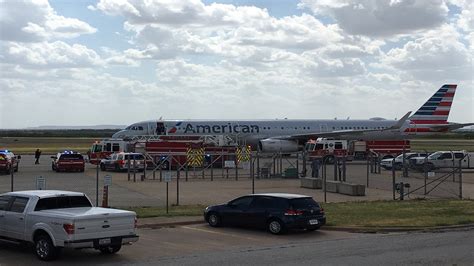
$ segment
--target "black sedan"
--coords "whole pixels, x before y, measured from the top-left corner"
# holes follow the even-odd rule
[[[306,229],[310,231],[316,230],[326,223],[326,217],[323,209],[312,197],[303,195],[280,193],[268,193],[264,194],[253,194],[240,197],[233,200],[226,204],[211,206],[207,207],[204,212],[204,218],[209,225],[215,227],[224,225],[265,228],[273,234],[280,234],[285,232],[289,229]]]

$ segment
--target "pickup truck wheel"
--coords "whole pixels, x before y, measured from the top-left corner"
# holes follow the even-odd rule
[[[40,260],[46,261],[50,261],[55,259],[59,256],[60,248],[55,247],[51,240],[49,236],[45,235],[41,235],[35,238],[35,252],[37,256]]]
[[[100,247],[99,249],[102,254],[114,254],[118,252],[121,248],[121,245],[116,245],[112,246]]]
[[[423,170],[426,172],[430,172],[430,171],[434,170],[435,167],[434,166],[432,163],[425,163],[423,166]]]

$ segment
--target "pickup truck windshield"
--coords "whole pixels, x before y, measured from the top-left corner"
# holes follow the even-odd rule
[[[39,200],[35,208],[35,212],[36,211],[55,209],[69,208],[88,207],[92,207],[92,205],[86,196],[62,196],[61,197],[43,198]]]

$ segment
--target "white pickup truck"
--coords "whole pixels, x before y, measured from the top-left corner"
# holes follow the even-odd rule
[[[118,252],[123,244],[127,244],[139,240],[136,231],[137,221],[135,212],[108,208],[93,207],[89,199],[84,193],[52,190],[37,190],[33,191],[22,191],[0,194],[0,239],[25,243],[34,243],[36,255],[42,260],[53,260],[58,256],[62,248],[95,248],[106,254],[110,254]]]
[[[426,157],[414,157],[410,158],[410,166],[417,169],[426,171],[430,171],[436,169],[443,168],[447,168],[458,167],[461,162],[461,168],[474,168],[474,152],[458,151],[438,151]]]

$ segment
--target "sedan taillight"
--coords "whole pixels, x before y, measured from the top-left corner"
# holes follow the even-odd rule
[[[295,216],[302,215],[303,213],[303,211],[298,210],[294,210],[291,209],[287,210],[286,211],[284,214],[284,215],[289,216]]]

